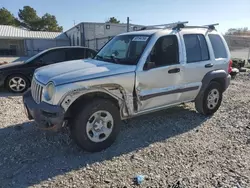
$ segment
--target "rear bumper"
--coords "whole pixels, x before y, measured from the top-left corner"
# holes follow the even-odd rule
[[[231,80],[231,75],[229,73],[225,80],[225,86],[224,91],[229,87]]]
[[[62,107],[54,105],[51,105],[44,102],[42,102],[39,104],[36,103],[31,95],[31,93],[30,88],[28,91],[24,93],[23,98],[23,102],[25,110],[26,115],[30,121],[31,120],[34,119],[38,127],[42,129],[50,129],[57,130],[61,128],[63,124],[64,120],[64,111]]]

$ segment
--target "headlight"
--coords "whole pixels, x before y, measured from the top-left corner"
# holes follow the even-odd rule
[[[47,101],[50,101],[53,97],[55,93],[55,87],[53,83],[51,81],[50,84],[49,82],[45,88],[44,97]]]

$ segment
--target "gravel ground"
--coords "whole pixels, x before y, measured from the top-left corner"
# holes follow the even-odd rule
[[[6,188],[11,187],[94,187],[137,187],[132,180],[137,175],[144,175],[145,179],[139,187],[173,187],[177,188],[196,187],[226,187],[245,188],[250,187],[250,80],[248,75],[244,73],[236,77],[224,95],[223,103],[218,112],[212,117],[206,118],[195,111],[193,104],[188,104],[148,115],[136,118],[123,125],[121,133],[116,143],[106,150],[99,153],[87,153],[80,150],[71,140],[66,132],[62,133],[46,132],[36,129],[32,122],[28,121],[23,112],[21,97],[0,97],[0,176],[0,187]]]

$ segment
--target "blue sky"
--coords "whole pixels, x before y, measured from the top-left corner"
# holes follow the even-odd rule
[[[190,25],[202,25],[212,23],[221,23],[218,28],[221,32],[225,32],[229,28],[242,27],[246,27],[250,28],[250,0],[202,0],[88,0],[20,0],[0,0],[0,7],[4,7],[8,9],[16,15],[18,10],[24,6],[28,5],[36,9],[39,16],[40,16],[47,12],[56,16],[59,23],[66,30],[70,28],[74,25],[74,19],[76,23],[83,22],[103,22],[113,16],[118,18],[122,22],[126,23],[126,17],[129,16],[132,23],[146,25],[150,25],[161,24],[178,21],[189,21]]]

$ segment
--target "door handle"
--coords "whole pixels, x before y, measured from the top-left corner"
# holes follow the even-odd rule
[[[169,74],[176,73],[180,72],[180,68],[173,68],[175,69],[170,69],[168,72]]]
[[[213,64],[209,63],[211,64],[207,64],[206,63],[205,68],[209,68],[213,67]]]

